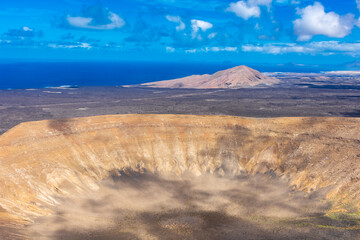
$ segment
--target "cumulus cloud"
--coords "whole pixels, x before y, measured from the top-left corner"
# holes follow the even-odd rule
[[[72,17],[69,15],[68,14],[67,19],[68,23],[73,26],[78,27],[80,27],[87,28],[89,24],[93,19],[92,18],[76,17]]]
[[[249,0],[247,1],[239,1],[235,3],[230,3],[229,7],[225,10],[227,11],[235,13],[237,16],[247,20],[252,17],[258,18],[261,14],[261,11],[259,6],[266,6],[269,10],[271,6],[272,0]]]
[[[191,20],[192,33],[192,37],[193,39],[198,38],[200,40],[201,40],[201,36],[198,34],[199,30],[205,32],[209,29],[213,27],[213,26],[214,25],[209,22],[204,21],[200,20],[192,19],[194,20]]]
[[[93,18],[79,17],[73,17],[69,15],[67,16],[67,20],[70,25],[75,27],[82,28],[98,30],[111,30],[116,28],[120,28],[125,24],[124,20],[117,15],[117,14],[110,12],[108,18],[110,22],[108,24],[98,25],[93,25]]]
[[[342,38],[350,34],[353,27],[355,23],[354,17],[351,13],[344,16],[340,16],[334,12],[330,12],[326,13],[324,8],[322,4],[318,2],[315,2],[314,5],[310,5],[302,9],[297,9],[297,14],[302,17],[293,21],[294,27],[294,31],[297,36],[299,41],[306,41],[310,40],[313,36],[318,35],[324,35],[329,37]]]
[[[121,28],[125,25],[125,21],[118,15],[111,11],[107,8],[104,7],[99,3],[93,6],[83,6],[82,11],[77,14],[68,14],[64,17],[56,20],[52,23],[60,27],[67,28],[78,28],[96,30],[110,30],[114,29]]]
[[[209,29],[213,27],[213,24],[210,23],[205,21],[199,20],[197,20],[193,19],[192,21],[191,19],[192,28],[194,31],[198,31],[200,29],[204,32]]]
[[[268,44],[260,45],[256,45],[248,44],[242,46],[242,51],[247,52],[257,52],[261,53],[274,54],[274,55],[291,53],[312,54],[325,54],[325,55],[338,53],[342,53],[352,55],[360,55],[360,42],[349,43],[345,42],[333,41],[321,41],[319,42],[313,42],[304,44],[288,43]]]
[[[226,11],[233,12],[239,17],[243,18],[243,19],[247,20],[252,17],[259,17],[261,12],[259,7],[257,6],[248,6],[248,4],[247,3],[243,1],[240,1],[236,3],[231,3],[229,7],[226,10]]]
[[[180,25],[176,26],[176,30],[179,31],[180,31],[184,30],[186,26],[185,25],[181,18],[178,16],[173,16],[167,15],[166,18],[168,21],[179,24]]]

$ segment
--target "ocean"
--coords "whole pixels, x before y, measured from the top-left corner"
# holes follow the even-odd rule
[[[0,65],[0,89],[16,89],[39,88],[65,86],[63,85],[76,87],[85,86],[116,86],[136,84],[155,81],[166,80],[197,74],[211,74],[217,71],[226,69],[238,65],[231,63],[191,63],[187,62],[183,63],[147,62],[8,62],[2,62]],[[264,66],[249,66],[261,71],[269,71],[290,70],[288,69],[271,68]]]

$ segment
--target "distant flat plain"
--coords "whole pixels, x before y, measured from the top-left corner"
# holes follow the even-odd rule
[[[227,115],[251,117],[285,117],[308,116],[331,116],[360,117],[360,87],[351,85],[345,88],[340,85],[312,85],[308,83],[293,87],[286,84],[270,88],[232,89],[213,89],[209,90],[136,88],[110,87],[49,88],[41,89],[0,90],[0,134],[22,122],[49,119],[55,119],[112,114],[184,114],[207,115]]]

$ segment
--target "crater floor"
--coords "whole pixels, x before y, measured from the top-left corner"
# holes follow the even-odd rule
[[[325,200],[324,195],[321,191],[310,193],[295,191],[288,186],[286,182],[270,174],[258,174],[254,176],[230,177],[223,177],[216,174],[205,174],[197,177],[191,174],[159,176],[146,171],[136,172],[126,170],[113,172],[111,177],[102,182],[100,189],[96,192],[90,191],[80,194],[75,193],[71,197],[59,199],[60,204],[53,208],[54,214],[36,219],[34,223],[26,228],[29,235],[36,239],[66,239],[70,240],[97,239],[226,239],[357,239],[360,235],[360,219],[352,218],[336,219],[346,215],[330,215],[326,213],[330,208],[330,203]]]

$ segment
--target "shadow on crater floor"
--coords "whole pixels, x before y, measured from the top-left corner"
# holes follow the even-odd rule
[[[357,239],[360,235],[358,219],[348,222],[329,218],[323,214],[331,206],[324,199],[322,192],[308,194],[291,190],[285,181],[279,179],[270,174],[252,176],[232,177],[223,177],[209,174],[196,177],[190,174],[181,176],[158,176],[147,171],[135,172],[127,170],[113,172],[107,180],[103,181],[98,191],[85,193],[60,200],[61,204],[55,208],[53,215],[37,219],[35,223],[28,228],[30,235],[37,239],[65,239],[69,240],[86,239],[90,240],[101,239]]]

